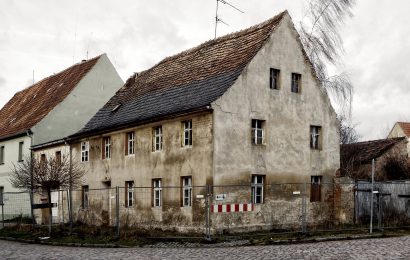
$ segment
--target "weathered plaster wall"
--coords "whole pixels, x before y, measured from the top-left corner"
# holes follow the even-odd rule
[[[106,55],[104,53],[91,70],[87,73],[70,94],[36,125],[32,129],[35,135],[32,145],[36,145],[60,139],[75,133],[83,127],[89,120],[115,93],[123,84],[122,80]]]
[[[172,223],[174,217],[183,224],[193,221],[204,221],[204,216],[201,202],[195,199],[196,194],[204,194],[206,187],[193,187],[193,207],[181,207],[181,176],[192,176],[192,186],[203,186],[211,182],[212,172],[212,113],[203,114],[174,119],[114,132],[101,136],[97,136],[87,139],[90,143],[90,161],[82,163],[86,168],[87,172],[84,183],[91,189],[122,187],[120,191],[121,216],[129,222],[137,221],[135,219],[158,221],[162,220]],[[163,208],[152,208],[152,179],[162,178],[163,194]],[[182,128],[181,121],[192,119],[193,137],[193,144],[191,148],[182,147]],[[152,152],[152,127],[162,125],[163,135],[163,150]],[[125,181],[134,181],[135,206],[131,208],[125,208]],[[135,131],[135,155],[125,155],[126,132]],[[111,136],[112,154],[111,159],[102,159],[102,140],[103,136]],[[80,141],[73,145],[73,156],[80,159]],[[101,195],[96,195],[94,200],[101,200]],[[90,190],[90,199],[94,196]],[[194,216],[191,215],[191,211],[195,211]],[[100,190],[94,194],[101,194]],[[103,208],[109,206],[104,204]]]
[[[331,182],[335,172],[339,167],[339,146],[338,125],[335,113],[326,94],[319,86],[312,75],[310,66],[305,60],[299,43],[296,39],[297,35],[289,16],[286,16],[269,40],[246,68],[235,84],[218,100],[212,104],[214,111],[214,184],[221,184],[250,183],[251,174],[266,174],[266,183],[289,182],[310,182],[310,175],[323,175],[323,181]],[[265,120],[265,145],[251,145],[251,119],[258,119]],[[310,147],[310,125],[322,125],[322,150],[312,150]],[[280,69],[280,89],[274,90],[269,88],[269,68]],[[301,93],[291,93],[291,76],[292,72],[302,74],[302,82]]]

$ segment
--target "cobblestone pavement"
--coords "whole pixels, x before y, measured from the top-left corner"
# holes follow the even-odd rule
[[[0,259],[108,259],[112,260],[117,259],[254,259],[362,259],[410,259],[410,236],[404,237],[339,241],[333,241],[305,244],[261,246],[251,246],[215,248],[96,248],[49,246],[43,245],[25,244],[17,242],[0,241]]]

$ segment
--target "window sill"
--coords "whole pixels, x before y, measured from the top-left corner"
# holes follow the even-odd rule
[[[184,145],[180,148],[185,149],[191,149],[192,147],[192,145]]]
[[[126,154],[125,157],[135,157],[135,153],[133,154]]]

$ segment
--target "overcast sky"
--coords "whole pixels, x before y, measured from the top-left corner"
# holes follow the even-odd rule
[[[124,81],[134,72],[145,70],[164,58],[213,38],[216,0],[111,0],[58,0],[0,0],[0,108],[17,92],[32,84],[34,71],[34,80],[37,81],[86,58],[90,58],[106,52]],[[345,50],[342,64],[337,70],[349,72],[355,88],[353,107],[353,119],[363,140],[384,138],[395,121],[410,121],[410,95],[409,91],[410,73],[410,64],[408,60],[410,56],[410,17],[408,13],[410,6],[409,0],[395,0],[393,5],[391,0],[359,0],[354,9],[354,17],[348,21],[342,30]],[[220,17],[230,26],[218,25],[218,36],[242,29],[263,21],[286,9],[289,11],[296,24],[303,18],[306,0],[230,0],[229,2],[246,12],[242,14],[225,5],[220,6]]]

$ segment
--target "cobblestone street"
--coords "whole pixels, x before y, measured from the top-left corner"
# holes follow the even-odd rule
[[[87,248],[52,246],[25,244],[17,242],[0,241],[0,258],[3,259],[113,259],[410,259],[410,236],[404,237],[339,241],[334,241],[305,244],[283,245],[264,246],[212,248]]]

